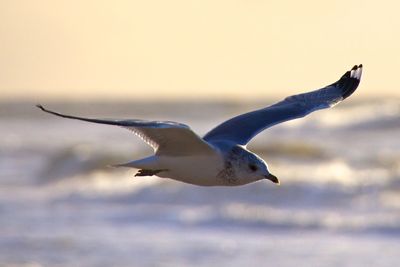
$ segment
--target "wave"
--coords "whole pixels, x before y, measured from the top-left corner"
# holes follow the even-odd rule
[[[295,125],[299,126],[304,125],[325,128],[339,129],[344,128],[348,130],[380,130],[400,128],[400,102],[396,100],[391,101],[384,101],[368,103],[364,103],[356,105],[342,107],[342,106],[335,107],[327,112],[321,112],[316,116],[312,116],[306,120],[299,120]]]
[[[103,151],[88,145],[74,145],[59,150],[46,157],[46,160],[40,172],[36,175],[39,182],[52,182],[61,179],[65,179],[78,176],[83,177],[92,173],[104,172],[105,173],[114,171],[116,169],[111,166],[118,163],[126,162],[130,157],[124,152],[120,153],[113,152],[113,150]]]
[[[94,171],[89,174],[75,176],[41,185],[40,192],[53,202],[74,202],[83,203],[90,201],[93,208],[101,208],[105,213],[105,219],[115,224],[127,224],[146,223],[204,227],[239,227],[263,229],[301,229],[316,230],[320,229],[340,231],[391,233],[400,233],[400,186],[400,176],[393,178],[390,182],[383,184],[346,184],[333,182],[319,183],[312,180],[301,180],[283,181],[282,186],[276,186],[266,181],[262,181],[242,187],[198,187],[156,177],[134,177],[132,171],[120,170],[114,172]],[[123,208],[124,212],[115,212],[115,207]]]

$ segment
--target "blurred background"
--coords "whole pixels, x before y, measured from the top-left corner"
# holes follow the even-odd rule
[[[400,37],[399,2],[394,0],[280,1],[191,1],[100,1],[0,0],[0,266],[330,266],[398,266],[400,246],[400,99],[398,76]],[[284,96],[320,88],[335,81],[349,68],[361,62],[365,67],[359,90],[351,97],[333,109],[316,112],[303,119],[278,125],[257,136],[248,147],[267,161],[272,172],[281,179],[281,187],[264,181],[236,188],[204,188],[155,177],[134,177],[134,169],[113,169],[106,166],[147,156],[153,151],[132,134],[119,128],[62,119],[45,114],[34,107],[37,102],[61,112],[85,116],[171,120],[188,124],[201,136],[217,124],[235,115],[271,104]]]

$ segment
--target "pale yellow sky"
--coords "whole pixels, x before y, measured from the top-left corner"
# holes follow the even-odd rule
[[[338,0],[332,1],[310,0],[295,1],[291,0],[268,1],[254,0],[127,0],[123,1],[53,0],[0,0],[0,98],[5,99],[31,98],[36,99],[61,98],[84,99],[113,98],[141,99],[150,97],[160,99],[191,98],[254,98],[271,96],[277,97],[318,88],[334,81],[352,65],[362,63],[366,66],[359,96],[400,95],[398,76],[400,61],[400,2],[396,0]]]

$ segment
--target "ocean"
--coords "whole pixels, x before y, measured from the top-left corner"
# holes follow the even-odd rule
[[[257,153],[267,162],[272,173],[281,180],[280,187],[266,180],[239,187],[199,187],[157,177],[134,177],[135,169],[108,168],[108,166],[151,155],[152,150],[137,137],[122,128],[64,119],[45,114],[28,102],[0,103],[0,266],[26,267],[115,266],[364,266],[400,266],[400,99],[373,99],[356,101],[351,99],[329,110],[318,111],[305,118],[277,125],[261,133],[247,147]],[[271,102],[126,102],[59,102],[41,103],[49,108],[60,112],[83,116],[171,120],[189,124],[200,136],[219,123],[235,115],[264,106]]]

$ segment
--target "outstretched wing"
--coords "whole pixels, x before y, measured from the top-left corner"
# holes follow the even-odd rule
[[[252,138],[265,129],[282,122],[302,117],[316,110],[329,108],[335,105],[351,95],[355,91],[359,84],[362,72],[362,65],[359,65],[346,72],[338,81],[321,89],[306,93],[291,96],[271,106],[255,111],[240,115],[224,122],[209,132],[204,136],[204,140],[208,141],[223,140],[227,140],[242,145],[246,145]]]
[[[170,121],[149,121],[133,119],[129,120],[101,119],[94,119],[67,115],[48,110],[38,104],[37,107],[46,112],[60,117],[85,121],[95,123],[113,125],[119,126],[128,129],[140,137],[144,141],[152,147],[157,155],[179,156],[214,153],[213,148],[190,129],[187,125]]]

